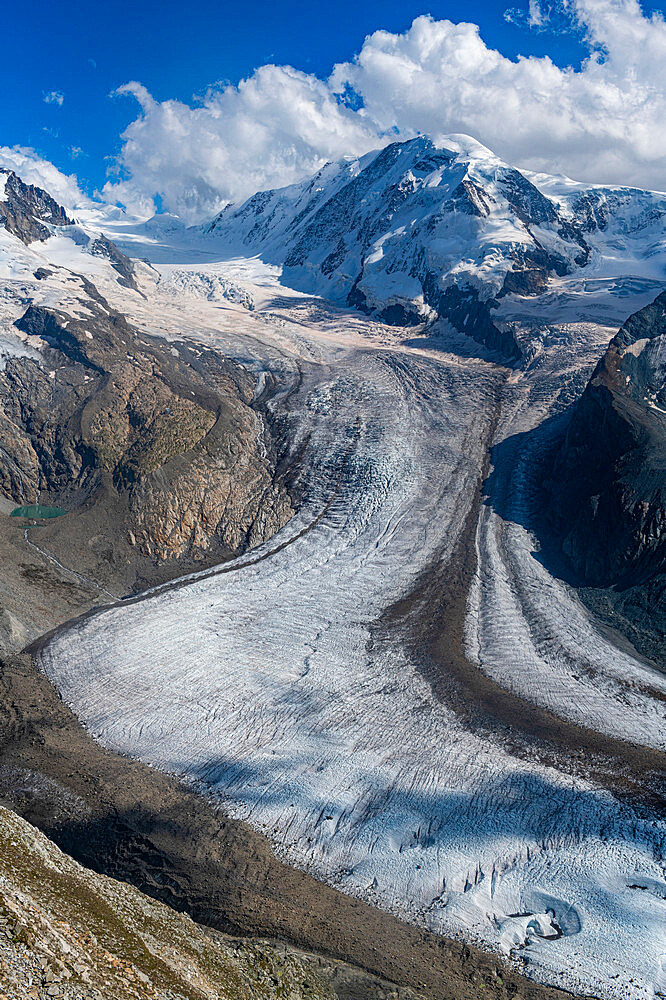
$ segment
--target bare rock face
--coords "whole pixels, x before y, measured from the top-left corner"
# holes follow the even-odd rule
[[[105,257],[110,261],[111,265],[118,274],[118,283],[125,287],[138,290],[133,263],[118,247],[103,234],[92,241],[90,248],[92,254]]]
[[[629,318],[608,347],[572,414],[566,435],[551,468],[549,509],[560,532],[563,551],[581,580],[592,587],[613,588],[624,614],[636,621],[647,622],[662,635],[666,635],[666,291],[652,303]]]
[[[57,503],[70,513],[40,530],[65,544],[65,537],[88,538],[90,561],[130,561],[140,577],[150,576],[149,565],[168,564],[185,559],[196,563],[233,556],[263,541],[283,525],[293,512],[287,488],[276,478],[276,447],[264,415],[253,407],[254,378],[242,368],[212,351],[180,344],[175,348],[143,338],[95,292],[84,300],[79,318],[31,305],[16,325],[44,343],[45,368],[29,357],[11,358],[0,375],[0,489],[18,503]]]
[[[51,234],[47,224],[54,226],[64,226],[73,224],[73,220],[69,219],[65,211],[47,192],[36,186],[25,184],[14,172],[0,169],[0,182],[4,181],[4,195],[0,195],[0,221],[10,233],[16,236],[27,245],[34,241],[47,239]]]

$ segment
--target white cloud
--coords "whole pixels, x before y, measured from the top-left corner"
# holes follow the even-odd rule
[[[51,163],[41,157],[30,148],[16,146],[12,147],[0,146],[0,166],[13,170],[26,183],[38,186],[45,190],[66,209],[72,210],[89,206],[92,202],[81,192],[75,174],[66,175]]]
[[[485,45],[476,26],[420,17],[403,36],[378,31],[367,39],[356,61],[336,67],[333,76],[333,87],[352,86],[364,99],[364,112],[380,129],[395,124],[404,133],[419,131],[440,135],[452,132],[470,133],[507,160],[536,169],[564,173],[590,181],[629,183],[653,187],[665,187],[666,122],[666,29],[662,17],[644,18],[635,0],[576,0],[575,11],[592,50],[604,49],[604,59],[594,50],[579,70],[558,68],[549,58],[520,58],[514,62]]]
[[[198,107],[174,101],[156,102],[142,85],[130,82],[118,92],[135,97],[142,112],[124,133],[119,178],[106,185],[105,194],[140,211],[150,211],[157,192],[165,208],[192,220],[210,215],[228,200],[238,200],[258,189],[289,183],[310,173],[328,159],[374,149],[396,135],[469,133],[512,163],[532,169],[565,173],[584,180],[664,188],[666,147],[666,26],[661,15],[643,16],[637,0],[562,0],[549,4],[530,0],[524,21],[542,31],[554,17],[576,26],[586,40],[591,54],[580,69],[560,69],[547,57],[509,59],[483,42],[477,25],[418,17],[403,35],[380,30],[367,37],[356,59],[336,66],[328,82],[288,67],[264,66],[238,85],[209,90]]]
[[[116,94],[133,96],[141,106],[141,116],[126,129],[120,164],[130,179],[110,182],[105,189],[106,196],[118,199],[141,212],[158,192],[166,209],[189,219],[212,213],[229,200],[239,199],[261,188],[290,183],[319,168],[326,160],[378,144],[375,127],[338,102],[325,82],[289,67],[266,65],[238,85],[209,91],[195,109],[177,101],[156,102],[142,85],[134,82],[120,88]]]
[[[543,0],[528,0],[528,7],[508,8],[504,13],[505,20],[520,27],[526,27],[538,32],[547,31],[552,34],[577,34],[578,21],[574,5],[568,0],[555,0],[551,3],[547,3]]]
[[[529,0],[528,18],[528,22],[531,27],[542,27],[546,19],[542,10],[539,0]]]
[[[44,103],[49,104],[55,104],[59,106],[59,107],[63,105],[65,95],[61,92],[56,90],[46,93],[44,93],[43,98]]]

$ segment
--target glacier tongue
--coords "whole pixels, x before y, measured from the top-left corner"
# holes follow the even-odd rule
[[[579,775],[512,754],[491,731],[473,731],[434,696],[401,642],[373,644],[373,625],[433,564],[446,565],[468,513],[490,434],[493,404],[505,375],[492,365],[393,343],[378,325],[313,308],[309,322],[299,308],[305,301],[283,293],[265,276],[250,288],[259,305],[252,314],[236,303],[179,303],[165,293],[158,307],[137,301],[133,306],[144,325],[172,324],[180,314],[183,331],[257,364],[258,373],[270,367],[288,394],[296,448],[306,441],[302,510],[276,537],[235,562],[152,592],[134,603],[110,608],[61,632],[41,651],[42,668],[101,742],[193,781],[228,810],[266,833],[283,857],[349,892],[441,933],[462,933],[513,955],[535,979],[596,996],[650,998],[659,963],[661,898],[635,885],[663,886],[664,827]],[[625,704],[614,683],[618,653],[599,635],[600,698],[626,713],[626,727],[655,738],[651,704],[640,696]],[[547,678],[562,669],[557,643],[551,661],[523,646],[526,670],[515,674],[522,694],[538,701]],[[514,602],[500,607],[509,649],[530,614],[540,620],[544,608]],[[519,544],[513,573],[527,589],[547,586],[550,602],[567,615],[568,594],[525,569]],[[486,627],[476,635],[482,665],[491,664],[499,639]],[[529,391],[508,396],[512,408],[530,422]],[[569,718],[572,702],[566,685],[550,707]],[[502,569],[484,556],[479,565],[502,590]],[[236,275],[256,266],[237,262]]]

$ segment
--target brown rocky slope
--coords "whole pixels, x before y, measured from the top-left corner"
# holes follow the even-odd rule
[[[40,346],[44,364],[27,357],[10,358],[0,376],[0,490],[18,504],[56,504],[68,511],[67,516],[42,523],[30,537],[69,566],[74,546],[80,571],[110,587],[112,580],[128,591],[148,579],[163,578],[187,568],[233,556],[269,537],[288,520],[293,511],[288,491],[276,474],[276,447],[265,417],[253,404],[254,379],[246,370],[211,351],[181,342],[176,346],[156,345],[133,328],[85,281],[80,311],[74,316],[49,308],[30,306],[16,326]]]
[[[146,896],[131,886],[86,870],[61,852],[49,840],[13,812],[0,806],[0,1000],[98,1000],[110,998],[129,1000],[334,1000],[335,993],[306,959],[261,942],[243,942],[201,929],[189,918]]]

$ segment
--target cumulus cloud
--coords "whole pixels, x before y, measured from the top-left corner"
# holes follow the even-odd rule
[[[663,67],[666,63],[666,27],[661,16],[644,17],[636,0],[576,0],[575,13],[590,47],[590,55],[579,70],[558,68],[548,57],[511,60],[484,44],[477,26],[419,17],[403,36],[379,31],[368,37],[355,61],[336,67],[332,80],[334,90],[350,86],[363,97],[364,113],[381,129],[395,123],[402,132],[422,131],[438,136],[452,132],[468,132],[508,160],[533,169],[565,173],[585,180],[664,187],[666,91]]]
[[[60,107],[63,104],[65,95],[61,92],[56,90],[46,93],[44,93],[43,98],[44,103],[49,104],[54,104]]]
[[[75,174],[66,175],[53,164],[41,157],[33,149],[18,146],[10,147],[0,146],[0,166],[14,171],[25,183],[40,186],[68,210],[87,207],[91,204],[90,200],[80,189]]]
[[[291,183],[321,167],[326,161],[378,145],[377,129],[335,98],[327,83],[290,67],[266,65],[238,85],[209,90],[198,107],[193,108],[174,100],[157,103],[143,86],[134,81],[118,89],[117,95],[132,95],[140,104],[141,114],[125,131],[120,163],[127,178],[108,182],[104,195],[120,200],[136,211],[144,211],[157,192],[165,208],[189,220],[211,214],[230,200],[236,200],[263,188]]]
[[[327,82],[288,67],[264,66],[238,85],[211,89],[195,108],[176,101],[156,102],[140,83],[129,83],[117,93],[134,96],[142,112],[124,133],[118,176],[105,187],[105,195],[142,211],[151,211],[156,193],[166,208],[192,221],[211,214],[227,201],[241,199],[258,189],[290,183],[315,170],[326,160],[375,148],[398,136],[405,138],[424,132],[440,138],[450,133],[469,133],[510,162],[522,167],[567,174],[583,180],[665,188],[666,122],[666,26],[661,15],[644,16],[637,0],[529,0],[524,21],[537,31],[565,22],[582,35],[590,53],[580,68],[559,68],[549,57],[508,58],[485,43],[476,25],[420,16],[402,35],[379,30],[368,37],[354,60],[337,65]]]

